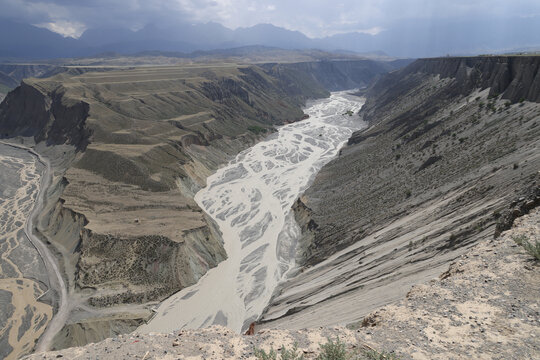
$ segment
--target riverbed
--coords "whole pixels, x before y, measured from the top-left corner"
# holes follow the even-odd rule
[[[335,92],[328,98],[308,103],[304,111],[310,117],[305,120],[283,126],[265,140],[239,154],[235,159],[207,179],[207,186],[196,194],[195,199],[201,208],[216,221],[223,235],[224,245],[228,258],[201,278],[198,283],[175,294],[162,303],[151,321],[138,330],[144,332],[168,332],[182,328],[197,328],[218,324],[240,331],[257,319],[269,302],[276,287],[294,266],[295,246],[300,234],[291,209],[294,202],[310,184],[321,167],[338,155],[340,149],[354,131],[364,126],[357,114],[363,104],[363,99],[344,92]]]
[[[45,329],[52,317],[52,306],[39,300],[48,291],[48,279],[45,266],[37,251],[25,234],[24,227],[36,201],[43,166],[36,157],[25,150],[0,143],[0,330],[0,358],[17,358],[30,351]]]

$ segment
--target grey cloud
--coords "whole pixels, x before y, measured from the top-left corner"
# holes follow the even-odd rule
[[[329,35],[344,32],[380,28],[390,29],[398,23],[413,19],[433,21],[449,19],[471,19],[478,18],[502,21],[506,18],[540,14],[540,2],[536,0],[455,0],[451,1],[423,0],[290,0],[83,0],[0,0],[0,5],[3,15],[35,23],[61,22],[78,23],[87,28],[100,27],[124,27],[134,29],[140,28],[148,24],[168,25],[183,22],[218,22],[230,28],[246,27],[261,23],[269,23],[289,29],[301,31],[313,37]]]

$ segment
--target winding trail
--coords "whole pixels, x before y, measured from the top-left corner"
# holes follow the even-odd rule
[[[39,214],[43,207],[45,194],[48,188],[51,184],[52,175],[50,162],[34,150],[26,146],[2,141],[0,141],[4,145],[25,150],[37,158],[44,165],[44,171],[41,177],[35,204],[24,226],[24,231],[27,237],[36,249],[43,260],[47,271],[51,288],[55,289],[58,295],[58,311],[50,322],[47,328],[41,337],[36,348],[37,352],[49,350],[50,345],[54,337],[62,328],[67,320],[70,310],[68,303],[68,294],[65,282],[60,271],[55,257],[47,247],[33,232],[34,226],[34,222]]]
[[[207,179],[208,186],[197,193],[195,199],[201,208],[215,220],[223,234],[224,245],[228,258],[202,277],[198,283],[179,292],[163,302],[157,310],[156,316],[146,325],[138,329],[142,332],[168,332],[181,328],[198,328],[213,325],[223,325],[239,332],[257,319],[268,304],[277,285],[294,265],[296,241],[301,234],[291,209],[294,202],[309,185],[322,166],[335,157],[352,132],[363,125],[352,113],[357,113],[363,104],[362,99],[339,91],[324,99],[311,103],[304,111],[310,115],[309,119],[280,127],[278,132],[238,155],[235,159]]]

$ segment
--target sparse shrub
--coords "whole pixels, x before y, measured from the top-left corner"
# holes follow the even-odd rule
[[[328,343],[320,345],[321,352],[317,358],[317,360],[345,360],[347,357],[347,353],[345,343],[341,342],[338,337],[335,342],[328,338]]]
[[[273,349],[271,349],[269,353],[266,353],[264,350],[256,348],[255,347],[254,352],[255,355],[258,359],[263,360],[277,360],[277,352]]]
[[[277,352],[272,348],[268,354],[264,350],[256,348],[254,349],[254,353],[257,358],[261,360],[279,360],[277,359],[286,360],[303,360],[304,358],[303,354],[298,354],[298,348],[296,342],[290,350],[282,346],[279,351],[279,358]]]
[[[334,341],[328,338],[328,342],[320,345],[320,352],[316,359],[319,360],[349,360],[400,360],[395,354],[386,352],[384,351],[380,352],[373,349],[372,348],[366,349],[367,346],[359,347],[351,351],[347,351],[345,343],[338,338]],[[290,350],[282,346],[279,351],[272,349],[267,353],[261,349],[255,348],[254,353],[257,358],[261,360],[303,360],[304,356],[298,353],[298,348],[296,343]]]
[[[506,109],[507,108],[511,106],[511,102],[510,101],[506,101],[504,105],[505,105]]]
[[[515,170],[519,168],[519,164],[518,163],[514,163],[513,165],[513,169]]]
[[[364,352],[363,357],[358,358],[360,359],[371,360],[399,360],[399,359],[396,354],[385,352],[379,352],[374,350],[371,350]]]
[[[269,130],[268,129],[257,125],[252,125],[254,126],[249,126],[247,129],[252,132],[258,135],[259,134],[265,133]]]
[[[405,193],[406,198],[412,197],[411,196],[412,194],[410,190],[406,190]]]
[[[540,242],[538,241],[531,242],[525,235],[521,235],[517,236],[513,236],[512,238],[516,243],[524,248],[526,252],[530,254],[532,256],[538,261],[540,260]]]

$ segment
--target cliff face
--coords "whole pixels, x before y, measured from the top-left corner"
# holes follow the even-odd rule
[[[57,88],[46,92],[24,82],[18,88],[8,94],[6,98],[0,105],[0,134],[5,138],[17,135],[34,137],[36,142],[46,141],[48,145],[68,144],[73,145],[82,151],[86,147],[90,133],[85,127],[85,121],[88,115],[89,106],[86,102],[72,101],[63,101],[63,89]]]
[[[359,116],[372,125],[365,130],[354,133],[339,157],[324,167],[312,185],[295,205],[296,217],[304,232],[298,250],[299,273],[289,279],[277,293],[262,320],[270,322],[268,326],[298,327],[328,325],[360,319],[371,310],[403,296],[412,284],[431,278],[452,260],[464,253],[483,236],[494,236],[509,218],[507,213],[521,214],[538,205],[538,170],[540,166],[540,104],[525,99],[538,101],[538,69],[540,57],[484,57],[478,58],[448,58],[419,60],[405,68],[385,75],[368,90],[366,103]]]
[[[429,76],[438,76],[442,79],[452,79],[453,81],[445,86],[444,92],[438,91],[436,95],[431,97],[430,101],[424,101],[424,106],[438,107],[439,102],[459,96],[465,96],[477,89],[489,89],[488,96],[506,99],[513,103],[525,100],[533,102],[540,102],[540,62],[538,57],[524,56],[492,56],[488,57],[436,58],[418,60],[404,68],[385,75],[370,87],[367,101],[362,112],[365,120],[371,122],[381,121],[387,111],[394,111],[387,106],[392,106],[395,99],[414,89]]]
[[[443,58],[425,59],[415,62],[407,71],[441,76],[441,78],[455,78],[463,95],[476,88],[483,89],[490,88],[489,96],[501,95],[502,99],[508,99],[513,102],[517,102],[522,99],[534,102],[540,102],[540,58],[529,56],[491,56],[487,57]]]

